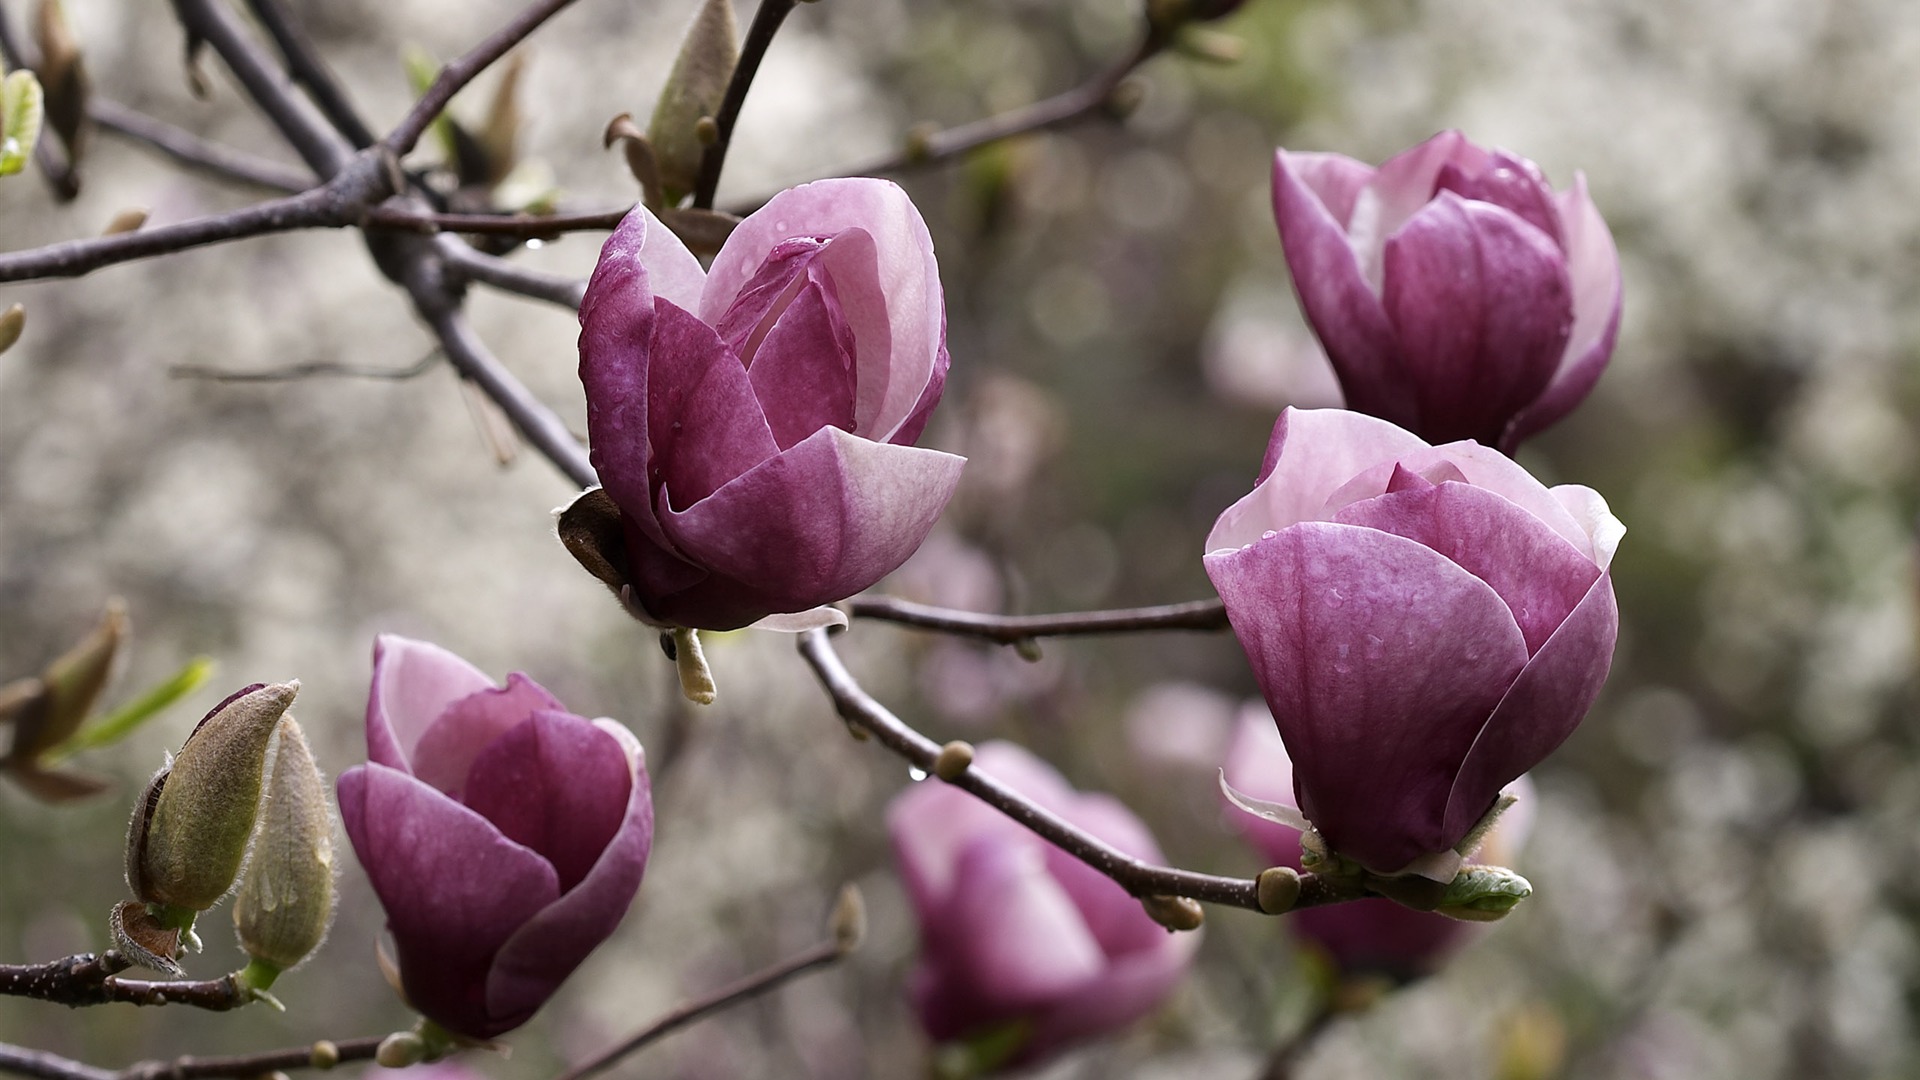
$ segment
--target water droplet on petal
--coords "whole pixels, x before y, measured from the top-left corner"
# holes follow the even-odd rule
[[[929,773],[918,768],[909,766],[908,774],[911,781],[916,782],[924,780],[928,777]]]

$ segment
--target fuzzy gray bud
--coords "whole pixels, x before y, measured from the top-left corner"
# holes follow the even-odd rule
[[[281,970],[295,966],[320,945],[326,934],[334,911],[333,818],[325,781],[294,718],[286,715],[279,720],[272,763],[244,877],[235,901],[234,921],[241,946],[254,961]]]

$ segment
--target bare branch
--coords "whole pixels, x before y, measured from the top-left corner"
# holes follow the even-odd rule
[[[285,193],[297,193],[312,188],[316,183],[312,173],[209,141],[191,132],[147,115],[120,103],[94,96],[89,105],[89,117],[102,128],[154,148],[183,163],[219,178]]]
[[[459,90],[550,18],[571,4],[574,0],[537,0],[507,24],[486,38],[465,55],[442,68],[434,82],[397,126],[382,141],[395,156],[403,156],[410,151]]]
[[[563,1073],[557,1080],[584,1080],[617,1064],[621,1059],[669,1033],[708,1015],[775,988],[804,973],[833,964],[846,954],[836,941],[827,941],[768,968],[749,975],[709,994],[685,1003],[659,1018],[618,1046]]]
[[[436,248],[461,277],[526,297],[542,300],[570,309],[578,310],[584,297],[586,282],[519,266],[503,258],[487,254],[452,236],[441,236],[436,239]]]
[[[307,228],[337,228],[354,224],[359,214],[349,203],[344,203],[328,188],[320,188],[226,213],[127,233],[58,243],[39,248],[0,255],[0,282],[80,276],[110,265],[250,237]]]
[[[631,208],[551,215],[463,213],[445,213],[399,206],[382,206],[371,209],[363,222],[367,228],[430,234],[442,232],[544,238],[576,231],[605,231],[613,229]]]
[[[358,150],[372,145],[375,139],[342,86],[320,56],[311,39],[279,0],[247,0],[247,5],[275,43],[285,60],[288,73],[293,82],[305,88],[314,103],[338,131]]]
[[[403,368],[378,367],[319,361],[309,362],[262,370],[233,369],[191,364],[176,364],[167,368],[170,377],[234,383],[263,383],[292,381],[317,377],[344,377],[378,379],[398,381],[414,378],[429,370],[443,355],[436,349],[413,364]]]
[[[0,1072],[52,1080],[117,1080],[117,1073],[53,1054],[0,1042]]]
[[[192,36],[206,41],[222,58],[254,102],[315,172],[327,179],[342,171],[353,158],[353,147],[318,114],[312,105],[297,95],[290,82],[220,0],[172,0],[177,16]]]
[[[181,1057],[169,1061],[157,1060],[138,1063],[116,1073],[106,1074],[113,1080],[212,1080],[217,1077],[238,1080],[265,1076],[271,1072],[315,1067],[331,1068],[315,1064],[315,1043],[310,1045],[244,1055],[217,1057]],[[332,1049],[331,1058],[337,1063],[372,1060],[385,1036],[375,1036],[328,1043]],[[102,1080],[95,1076],[86,1080]]]
[[[717,137],[704,153],[692,203],[697,209],[711,209],[739,113],[762,60],[786,17],[793,9],[798,0],[762,0],[744,41],[739,58],[716,117]]]
[[[125,1003],[147,1006],[181,1004],[211,1011],[226,1011],[247,1005],[255,998],[230,975],[214,980],[161,981],[123,978],[118,974],[132,968],[132,962],[114,949],[100,954],[80,954],[42,964],[0,965],[0,995],[19,996],[73,1006]]]
[[[1034,615],[997,615],[942,608],[884,596],[864,596],[843,602],[840,606],[853,616],[893,622],[961,636],[975,637],[1002,644],[1013,644],[1041,637],[1090,635],[1159,630],[1213,631],[1228,628],[1224,607],[1218,599],[1127,609]]]
[[[1115,881],[1135,897],[1178,896],[1260,912],[1257,882],[1156,866],[1128,855],[1072,825],[976,769],[967,769],[952,782]],[[871,734],[877,742],[930,775],[942,746],[905,723],[866,693],[844,666],[823,630],[810,630],[799,635],[798,648],[845,721]],[[1299,874],[1300,894],[1292,910],[1350,899],[1360,895],[1347,885],[1314,873]]]

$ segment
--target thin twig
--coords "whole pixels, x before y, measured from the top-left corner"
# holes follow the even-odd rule
[[[0,255],[0,282],[80,276],[110,265],[250,237],[307,228],[338,228],[354,224],[359,214],[327,188],[318,188],[242,209],[178,223],[101,237],[61,242],[33,249]]]
[[[761,62],[786,17],[796,5],[796,0],[762,0],[742,45],[741,52],[716,116],[717,138],[704,151],[691,205],[699,209],[711,209],[738,116]]]
[[[1257,882],[1158,866],[1134,858],[1074,826],[976,769],[968,769],[951,783],[977,797],[1118,883],[1135,897],[1180,896],[1260,912]],[[879,743],[924,772],[931,773],[942,746],[911,727],[865,692],[840,660],[824,630],[810,630],[799,635],[798,647],[843,719],[871,734]],[[1353,891],[1318,874],[1300,874],[1300,894],[1292,910],[1351,899]]]
[[[380,367],[321,361],[315,361],[262,370],[231,369],[204,365],[176,364],[168,368],[169,377],[233,383],[266,383],[292,381],[318,377],[347,377],[400,381],[415,378],[431,369],[434,363],[443,357],[437,348],[413,364],[403,368]]]
[[[147,1006],[183,1004],[211,1011],[226,1011],[248,1004],[255,999],[231,975],[213,980],[158,981],[120,977],[133,964],[114,949],[100,954],[80,954],[41,964],[0,964],[0,995],[19,996],[73,1006],[125,1003]]]
[[[1166,37],[1150,28],[1137,48],[1124,59],[1084,84],[1018,109],[919,137],[898,154],[871,163],[847,175],[874,175],[947,160],[986,145],[1015,136],[1062,125],[1085,118],[1107,105],[1127,76],[1166,47]]]
[[[109,1076],[116,1080],[214,1080],[219,1077],[234,1080],[265,1076],[271,1072],[316,1067],[314,1060],[314,1043],[306,1046],[242,1055],[215,1057],[186,1056],[173,1059],[140,1062]],[[338,1063],[372,1060],[385,1036],[374,1036],[334,1042],[332,1058]]]
[[[52,1080],[118,1080],[118,1075],[111,1071],[51,1053],[0,1042],[0,1072]]]
[[[320,56],[310,37],[278,0],[247,0],[247,5],[272,39],[284,58],[290,79],[305,89],[318,108],[341,134],[357,149],[364,149],[376,141],[342,86]]]
[[[372,208],[363,222],[367,228],[430,234],[442,232],[544,238],[577,231],[605,231],[613,229],[632,208],[551,215],[463,213],[447,213],[391,205]]]
[[[176,14],[191,36],[206,41],[222,58],[254,102],[319,177],[330,178],[344,169],[353,158],[354,148],[318,114],[313,105],[299,96],[279,69],[220,0],[172,0]]]
[[[142,144],[150,146],[185,164],[217,177],[283,193],[297,193],[313,187],[316,181],[311,173],[207,140],[191,132],[142,113],[123,104],[96,96],[89,102],[89,116],[100,127]]]
[[[886,596],[862,596],[840,604],[849,614],[1010,645],[1041,637],[1090,635],[1143,631],[1174,630],[1213,631],[1229,626],[1222,603],[1216,599],[1128,609],[1032,615],[997,615],[942,608]]]
[[[500,363],[473,330],[459,306],[457,294],[433,248],[420,245],[404,253],[401,278],[422,317],[427,321],[457,371],[475,384],[504,411],[519,432],[570,479],[583,488],[599,482],[585,447],[554,411],[541,402]]]
[[[435,247],[461,277],[509,292],[576,310],[581,306],[586,287],[584,281],[516,265],[511,261],[476,250],[469,244],[453,236],[439,236]]]
[[[396,127],[382,141],[396,157],[408,154],[458,91],[550,18],[571,4],[574,0],[537,0],[524,11],[457,60],[444,66],[435,80]]]
[[[713,1012],[772,989],[803,973],[832,964],[843,957],[844,949],[835,941],[827,941],[764,970],[754,973],[704,996],[685,1003],[659,1018],[618,1046],[563,1073],[557,1080],[583,1080],[607,1069],[629,1054],[666,1035]]]

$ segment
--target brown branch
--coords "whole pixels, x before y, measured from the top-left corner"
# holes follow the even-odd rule
[[[1128,855],[1076,827],[976,769],[968,769],[952,782],[1115,881],[1135,897],[1178,896],[1260,912],[1257,881],[1216,876],[1154,865]],[[868,694],[843,665],[823,629],[801,633],[798,648],[845,721],[871,734],[877,742],[925,773],[931,773],[942,746],[905,723]],[[1314,873],[1299,874],[1300,893],[1291,910],[1351,899],[1357,895],[1350,886]]]
[[[510,236],[526,238],[545,238],[576,231],[607,231],[613,229],[632,208],[550,215],[465,213],[447,213],[392,205],[373,208],[364,219],[365,226],[372,229],[430,234],[443,232]]]
[[[1166,47],[1170,40],[1164,32],[1149,28],[1135,51],[1109,69],[1085,83],[1051,97],[1008,112],[912,139],[909,146],[894,156],[875,161],[847,175],[875,175],[950,159],[991,143],[1035,131],[1061,126],[1088,117],[1109,104],[1127,76]]]
[[[301,157],[320,176],[328,179],[346,168],[354,156],[354,148],[317,113],[313,105],[297,95],[287,77],[251,37],[221,0],[173,0],[176,15],[191,37],[206,41],[221,57],[254,102]]]
[[[95,96],[89,103],[89,117],[103,129],[156,149],[182,163],[219,178],[285,193],[297,193],[310,189],[316,182],[311,173],[209,141],[191,132],[147,115],[120,103]]]
[[[123,978],[118,974],[132,967],[132,962],[114,949],[100,954],[80,954],[41,964],[0,964],[0,995],[27,997],[76,1007],[114,1003],[154,1006],[181,1004],[212,1011],[225,1011],[244,1006],[256,999],[229,975],[219,979],[163,981]]]
[[[359,150],[371,146],[375,139],[340,83],[325,63],[311,39],[278,0],[247,0],[247,5],[283,56],[288,74],[294,83],[302,86],[327,120]]]
[[[685,1003],[661,1017],[619,1045],[563,1073],[557,1080],[583,1080],[606,1070],[626,1056],[669,1033],[719,1010],[775,988],[806,972],[833,964],[845,955],[845,948],[836,941],[827,941],[768,968],[752,974],[708,994]]]
[[[217,1077],[235,1080],[265,1076],[271,1072],[304,1068],[329,1068],[333,1066],[316,1064],[315,1044],[244,1055],[217,1057],[186,1056],[170,1060],[157,1060],[138,1063],[109,1076],[116,1080],[212,1080]],[[373,1060],[384,1035],[328,1043],[332,1048],[331,1058],[337,1063]]]
[[[479,251],[454,236],[441,236],[436,239],[436,249],[452,266],[453,270],[463,278],[522,296],[546,301],[570,309],[579,309],[587,286],[584,281],[516,265],[508,260]]]
[[[459,59],[443,67],[433,83],[401,121],[382,141],[396,157],[407,155],[459,90],[550,18],[568,6],[574,0],[536,0],[530,6]]]
[[[742,49],[716,117],[717,138],[704,151],[691,205],[698,209],[711,209],[739,113],[765,54],[785,19],[796,5],[796,0],[762,0],[742,45]]]
[[[1216,599],[1128,609],[1032,615],[997,615],[942,608],[886,596],[860,596],[839,605],[853,616],[880,620],[1005,644],[1014,644],[1042,637],[1071,636],[1162,630],[1216,631],[1228,626],[1223,604]]]
[[[0,1072],[52,1080],[119,1080],[116,1073],[57,1055],[0,1042]]]

